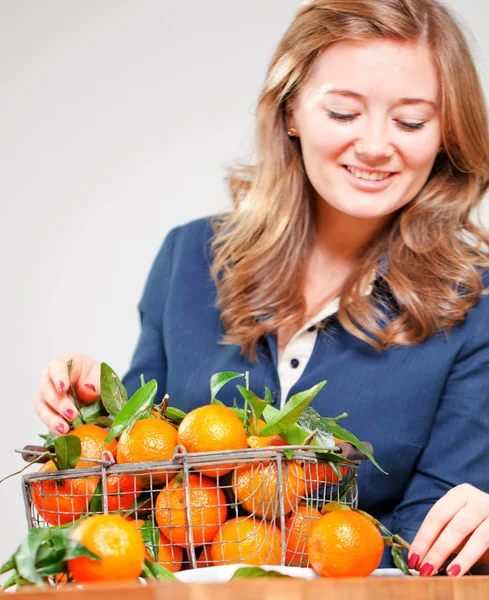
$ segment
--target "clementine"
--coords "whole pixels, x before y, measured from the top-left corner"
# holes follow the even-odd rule
[[[306,488],[306,492],[309,496],[320,487],[323,486],[330,486],[336,484],[340,481],[336,472],[327,463],[319,462],[305,462],[303,466],[305,476]],[[341,475],[342,480],[348,473],[348,468],[343,466],[339,466],[339,470]]]
[[[144,563],[145,549],[141,533],[128,520],[116,515],[94,515],[84,520],[75,527],[70,537],[80,542],[88,549],[101,558],[101,560],[96,560],[86,557],[73,558],[68,561],[68,567],[76,581],[81,583],[95,581],[135,580],[141,573]]]
[[[258,566],[263,565],[279,565],[281,561],[281,534],[272,524],[257,520],[253,517],[242,516],[233,518],[225,522],[219,529],[211,545],[210,552],[212,563],[216,566],[235,563],[244,563]]]
[[[99,477],[89,477],[87,478],[67,478],[55,480],[51,479],[36,481],[32,483],[32,500],[40,516],[51,525],[60,525],[72,522],[88,511],[89,504],[98,482]],[[56,467],[52,461],[48,461],[39,469],[39,473],[56,472]]]
[[[312,527],[316,521],[321,518],[321,514],[314,506],[300,505],[286,517],[285,522],[286,550],[286,566],[307,567],[309,561],[307,551],[307,540]]]
[[[124,431],[121,435],[117,448],[117,460],[119,464],[172,460],[177,441],[177,431],[173,426],[163,419],[148,418],[137,421],[130,430]],[[166,483],[176,475],[170,472],[163,472],[158,474],[141,474],[140,479],[143,484],[150,482]]]
[[[155,505],[155,518],[162,534],[166,536],[172,543],[182,546],[190,545],[189,528],[192,526],[194,546],[200,546],[211,541],[222,523],[226,520],[227,514],[226,498],[223,491],[217,486],[215,481],[199,474],[193,474],[188,477],[188,490],[190,498],[190,509],[191,523],[187,520],[187,508],[185,483],[171,483],[158,494]]]
[[[117,441],[113,440],[107,444],[103,443],[107,436],[107,430],[98,426],[90,424],[83,424],[74,429],[70,434],[79,438],[81,442],[81,457],[90,459],[101,460],[104,451],[108,451],[115,455],[115,449],[117,445]],[[97,466],[99,463],[81,460],[76,464],[76,468],[85,468]]]
[[[295,508],[303,498],[305,490],[304,471],[297,463],[290,462],[282,466],[282,494],[280,494],[278,478],[278,466],[274,463],[257,463],[238,467],[234,472],[232,478],[232,487],[236,499],[247,512],[271,520],[278,517],[280,505],[280,497],[283,497],[284,510],[286,514]]]
[[[310,564],[319,575],[326,577],[365,577],[371,574],[379,565],[382,559],[384,548],[384,541],[377,527],[364,515],[353,510],[334,510],[322,516],[313,526],[308,538],[307,547]]]
[[[206,405],[193,410],[186,415],[180,424],[178,431],[178,443],[184,446],[189,453],[204,452],[217,452],[247,448],[247,439],[245,429],[240,419],[232,409],[219,405]],[[234,464],[225,464],[218,466],[194,466],[193,468],[210,477],[218,477],[230,472],[234,468]]]

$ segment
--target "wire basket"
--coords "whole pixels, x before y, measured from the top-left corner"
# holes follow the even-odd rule
[[[24,475],[22,479],[28,529],[71,523],[90,514],[119,514],[134,521],[135,526],[141,530],[151,559],[174,572],[184,569],[240,563],[260,565],[267,564],[308,567],[306,539],[324,504],[335,501],[355,508],[358,502],[356,474],[362,454],[350,453],[350,460],[336,463],[335,469],[308,446],[292,446],[211,453],[188,454],[183,446],[177,446],[172,460],[130,464],[116,464],[110,452],[104,453],[104,460],[87,463],[99,465],[62,471],[45,471]],[[344,449],[336,447],[335,451],[339,456]]]

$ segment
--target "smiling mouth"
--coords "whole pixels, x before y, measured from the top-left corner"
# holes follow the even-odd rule
[[[356,177],[361,180],[370,181],[382,181],[396,174],[396,172],[376,171],[369,171],[363,170],[347,165],[342,165],[346,170]]]

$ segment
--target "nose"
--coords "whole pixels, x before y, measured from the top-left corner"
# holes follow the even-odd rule
[[[393,155],[394,149],[389,139],[388,127],[382,122],[373,122],[369,120],[365,124],[363,129],[354,144],[354,148],[359,157],[365,160],[374,161],[389,158]]]

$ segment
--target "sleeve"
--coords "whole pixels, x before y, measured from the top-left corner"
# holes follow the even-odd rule
[[[142,373],[146,381],[156,379],[158,386],[156,402],[160,401],[165,394],[167,374],[167,362],[165,350],[163,324],[163,315],[171,284],[173,253],[177,229],[173,229],[167,235],[149,273],[143,294],[138,306],[140,316],[141,330],[139,339],[133,355],[129,370],[123,379],[123,383],[130,397],[140,386]]]
[[[467,482],[485,491],[489,490],[489,299],[485,296],[467,317],[467,337],[453,365],[441,396],[429,439],[420,456],[404,497],[394,513],[395,531],[410,542],[416,534],[431,506],[451,488],[461,483]]]

